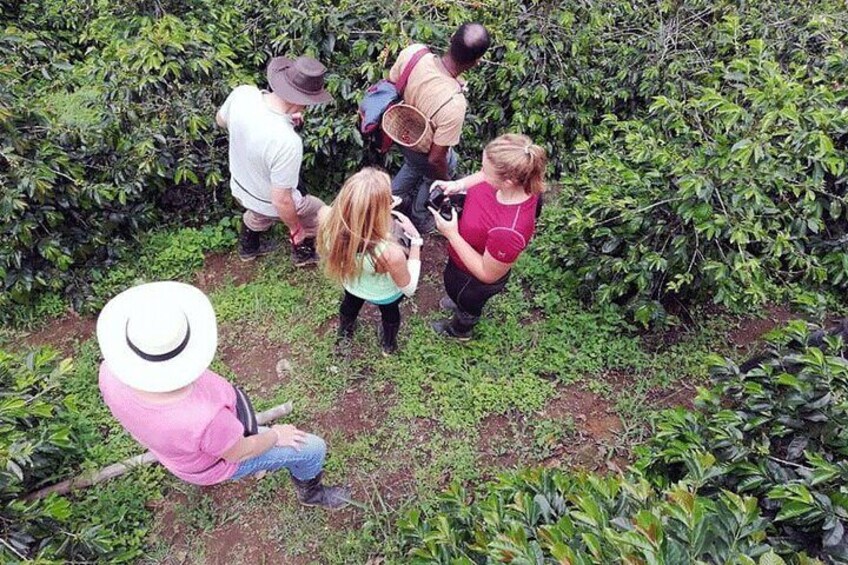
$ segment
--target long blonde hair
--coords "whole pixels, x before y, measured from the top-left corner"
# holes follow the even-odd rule
[[[330,278],[339,282],[354,279],[362,273],[364,255],[371,254],[378,243],[390,238],[392,199],[390,178],[388,174],[375,168],[367,167],[347,179],[331,206],[328,214],[324,217],[317,235],[317,244],[323,267],[326,273]]]
[[[528,136],[520,134],[503,134],[492,141],[484,148],[484,153],[500,177],[505,180],[511,180],[523,188],[525,193],[531,195],[537,195],[545,191],[546,187],[544,177],[546,169],[547,157],[545,149],[533,143]]]

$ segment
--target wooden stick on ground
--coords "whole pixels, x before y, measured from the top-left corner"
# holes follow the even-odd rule
[[[43,498],[52,493],[65,494],[72,490],[86,488],[93,485],[121,475],[137,466],[149,464],[157,461],[155,456],[149,451],[143,454],[131,457],[103,468],[95,473],[84,473],[73,478],[41,489],[25,496],[24,500],[31,501]],[[256,414],[258,424],[262,425],[292,413],[292,402],[287,402],[283,404]]]

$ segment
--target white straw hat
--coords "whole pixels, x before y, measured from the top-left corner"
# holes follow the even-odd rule
[[[196,380],[208,367],[214,357],[217,345],[217,327],[214,310],[209,300],[202,291],[188,284],[167,281],[139,285],[122,292],[107,303],[97,320],[97,337],[105,362],[116,377],[131,388],[148,392],[169,392],[185,386]]]

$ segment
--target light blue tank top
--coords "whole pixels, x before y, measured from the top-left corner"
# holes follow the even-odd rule
[[[350,293],[369,302],[379,305],[392,303],[402,296],[402,293],[391,277],[389,273],[377,273],[371,253],[358,254],[362,261],[363,267],[362,272],[358,278],[343,283],[343,287]],[[383,239],[375,248],[373,256],[378,258],[387,248],[389,243]]]

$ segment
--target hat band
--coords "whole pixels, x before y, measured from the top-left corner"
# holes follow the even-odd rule
[[[283,71],[289,85],[300,93],[308,95],[316,95],[320,94],[323,89],[323,81],[321,78],[318,78],[322,84],[318,85],[318,88],[314,90],[310,90],[297,84],[293,78],[292,73],[288,72],[291,70],[297,72],[292,65],[291,67],[288,67]]]
[[[176,357],[185,350],[190,338],[191,329],[186,317],[187,327],[186,334],[182,342],[174,349],[169,352],[161,354],[150,354],[143,351],[136,346],[129,337],[127,329],[125,329],[126,343],[134,353],[146,361],[151,362],[162,362],[170,360]],[[129,320],[127,320],[126,328],[128,328]]]

